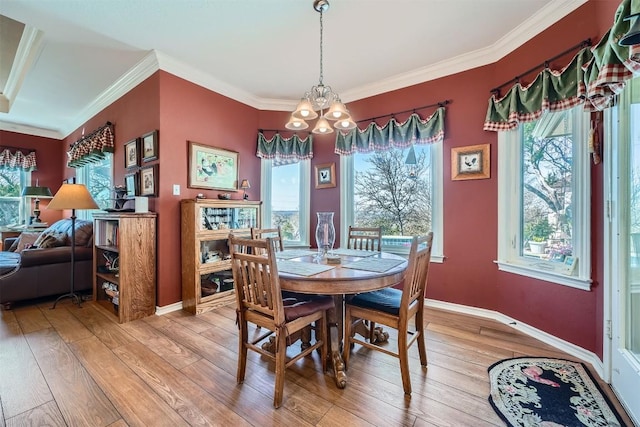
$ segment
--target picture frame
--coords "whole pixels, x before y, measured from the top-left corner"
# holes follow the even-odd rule
[[[463,180],[486,179],[490,178],[490,144],[481,144],[462,147],[453,147],[451,150],[451,180]]]
[[[138,143],[140,139],[136,138],[124,144],[125,151],[124,149],[124,163],[125,169],[131,169],[137,167],[139,164],[139,145]]]
[[[238,152],[214,147],[191,141],[188,141],[188,180],[187,187],[194,188],[228,191],[238,191],[238,166],[239,156]]]
[[[577,264],[578,258],[573,256],[566,256],[563,263],[563,270],[564,274],[571,275],[573,275]]]
[[[126,195],[129,197],[138,195],[138,172],[133,172],[135,173],[125,174],[124,178],[125,186],[127,191]]]
[[[140,168],[139,173],[139,196],[157,197],[158,181],[158,165],[153,165]]]
[[[336,180],[335,163],[329,163],[325,164],[315,165],[315,189],[331,188],[336,187]]]
[[[159,154],[158,149],[159,149],[158,138],[158,131],[154,130],[145,134],[141,136],[140,150],[140,154],[143,162],[148,162],[156,160],[159,158]]]

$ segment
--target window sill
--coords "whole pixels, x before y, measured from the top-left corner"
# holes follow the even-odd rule
[[[591,291],[591,279],[568,275],[552,270],[546,271],[526,265],[516,264],[503,261],[494,261],[498,266],[499,270],[532,278],[570,287],[587,291]]]

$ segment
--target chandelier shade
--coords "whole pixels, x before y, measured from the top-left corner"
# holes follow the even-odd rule
[[[323,84],[323,13],[329,9],[329,2],[326,0],[316,0],[312,3],[314,8],[320,15],[320,70],[319,83],[312,87],[310,91],[306,92],[292,113],[290,118],[285,127],[292,130],[301,130],[310,127],[306,120],[314,120],[320,116],[317,123],[313,128],[312,132],[318,134],[325,134],[332,133],[333,129],[328,120],[335,122],[333,127],[340,130],[349,130],[355,128],[356,124],[351,119],[350,113],[338,95],[330,87]]]

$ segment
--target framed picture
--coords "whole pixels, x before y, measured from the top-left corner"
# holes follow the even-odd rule
[[[563,272],[568,275],[573,275],[574,272],[576,267],[577,262],[577,258],[572,256],[566,256],[564,260],[563,267]]]
[[[138,146],[138,138],[125,143],[125,168],[130,169],[138,166],[139,162],[138,157],[139,157]]]
[[[328,164],[315,165],[315,176],[316,174],[315,187],[317,189],[337,187],[336,186],[335,163],[328,163]]]
[[[142,196],[149,196],[153,197],[157,196],[157,189],[158,181],[157,170],[157,165],[152,165],[150,166],[142,167],[139,172],[140,188],[139,194]]]
[[[483,179],[490,178],[490,144],[482,144],[463,147],[455,147],[451,149],[451,175],[452,180],[460,180]]]
[[[136,196],[137,194],[137,173],[133,173],[129,174],[125,174],[125,187],[127,192],[126,195],[129,196]]]
[[[157,160],[159,156],[158,151],[158,130],[153,131],[145,134],[141,137],[141,156],[143,162],[149,162],[155,160]]]
[[[237,191],[238,173],[238,158],[239,156],[237,152],[217,148],[189,141],[188,187],[192,188],[211,189],[227,191]]]

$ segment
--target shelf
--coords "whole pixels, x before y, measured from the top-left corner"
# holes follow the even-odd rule
[[[119,284],[119,277],[115,276],[115,274],[105,273],[96,272],[95,275],[103,280],[115,283],[115,284]]]
[[[101,250],[118,253],[119,252],[119,248],[118,246],[110,245],[95,245],[96,248]]]

